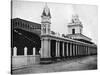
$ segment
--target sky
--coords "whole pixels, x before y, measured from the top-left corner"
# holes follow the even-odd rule
[[[98,10],[97,6],[93,5],[81,5],[77,4],[79,5],[73,4],[57,3],[48,3],[47,1],[47,4],[50,9],[51,17],[52,17],[51,20],[51,30],[52,30],[58,33],[59,32],[61,34],[68,34],[67,24],[68,26],[68,24],[71,20],[73,14],[77,14],[83,25],[83,34],[91,38],[93,42],[95,42],[97,45],[98,41]],[[12,3],[12,18],[19,18],[34,22],[41,24],[41,15],[43,11],[44,5],[45,7],[45,2],[41,2],[27,1],[17,0],[13,0]]]

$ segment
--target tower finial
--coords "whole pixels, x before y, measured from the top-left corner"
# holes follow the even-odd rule
[[[74,14],[73,16],[72,14],[72,23],[76,23],[81,24],[81,20],[80,22],[78,14]]]
[[[45,2],[45,6],[48,7],[47,4],[47,2]]]

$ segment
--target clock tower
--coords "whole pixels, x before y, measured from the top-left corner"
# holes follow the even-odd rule
[[[43,10],[41,17],[41,35],[49,35],[50,34],[50,30],[51,18],[50,10],[47,5],[48,4],[46,4]]]

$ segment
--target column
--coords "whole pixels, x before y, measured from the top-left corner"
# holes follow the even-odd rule
[[[81,55],[83,55],[83,46],[81,44]]]
[[[86,55],[88,55],[88,47],[86,45]]]
[[[88,49],[88,56],[90,54],[89,50],[89,46]]]
[[[27,47],[24,47],[24,55],[27,56]]]
[[[86,51],[87,53],[86,47],[85,45],[85,55],[87,55],[87,54]]]
[[[49,55],[50,51],[50,39],[46,37],[47,38],[43,37],[40,39],[42,39],[41,42],[42,53],[41,57],[44,58],[49,58],[50,54]]]
[[[73,56],[75,56],[75,44],[73,44]]]
[[[81,45],[79,45],[79,55],[81,55]]]
[[[86,53],[85,54],[86,50],[85,52],[85,46],[83,46],[84,52],[84,56]]]
[[[72,44],[70,42],[70,56],[72,56]]]
[[[56,40],[56,57],[58,57],[58,42]]]
[[[58,40],[58,58],[60,55],[60,42]]]
[[[51,56],[51,40],[49,38],[49,49],[48,54],[50,58]]]
[[[43,57],[44,51],[43,53],[44,49],[43,51],[44,46],[43,39],[41,39],[41,58]]]
[[[84,55],[86,55],[86,47],[84,45]]]
[[[79,45],[77,45],[77,54],[79,57]]]
[[[86,45],[85,48],[85,55],[87,55]]]
[[[71,44],[71,52],[72,50],[71,55],[72,57],[73,55],[73,44]]]
[[[15,46],[13,49],[13,56],[17,56],[17,48]]]
[[[81,55],[81,46],[79,44],[79,55]]]
[[[67,57],[67,43],[65,43],[65,57]]]
[[[83,54],[82,51],[83,49],[81,44],[81,56]]]
[[[81,45],[79,45],[79,55],[81,55]]]
[[[77,46],[77,57],[78,55],[78,44]]]
[[[40,47],[39,54],[40,52],[40,57],[42,53],[42,52]]]
[[[33,56],[37,55],[36,54],[36,50],[37,49],[33,48]]]
[[[74,46],[75,51],[74,49],[74,56],[76,56],[76,43]]]
[[[66,43],[66,45],[67,49],[66,47],[67,51],[65,52],[67,52],[67,56],[69,56],[68,51],[68,43]]]
[[[77,56],[77,45],[75,45],[75,56]]]
[[[88,45],[87,47],[87,56],[88,54]]]
[[[64,49],[64,41],[63,44],[63,58],[65,56],[64,53],[65,52]]]

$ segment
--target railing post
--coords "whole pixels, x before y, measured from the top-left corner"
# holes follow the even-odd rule
[[[33,48],[33,56],[37,55],[35,53],[35,48]],[[41,50],[40,52],[42,52]]]
[[[15,46],[13,49],[13,56],[17,56],[17,48]]]
[[[27,47],[24,47],[24,55],[27,56]]]

